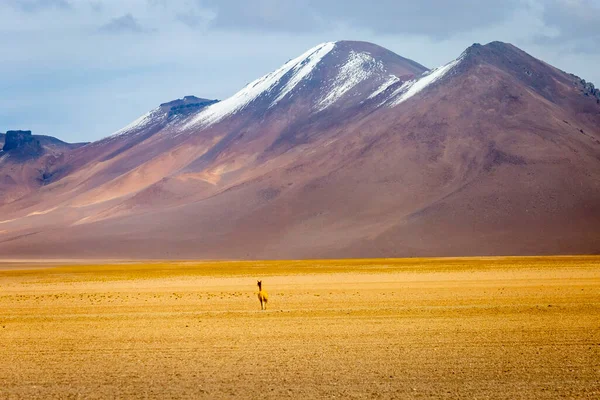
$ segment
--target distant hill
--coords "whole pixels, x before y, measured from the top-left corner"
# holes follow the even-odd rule
[[[31,136],[35,140],[39,141],[40,145],[46,150],[53,151],[63,151],[77,148],[88,144],[87,142],[81,143],[68,143],[61,140],[57,138],[51,136],[41,135],[34,135],[29,131],[8,131],[11,132],[22,132]],[[0,133],[0,151],[2,151],[4,147],[6,139],[7,133]]]
[[[33,135],[31,131],[15,130],[0,134],[0,204],[9,203],[37,191],[48,180],[51,175],[48,171],[64,161],[63,154],[83,146],[87,143],[67,143],[51,136],[39,135]]]

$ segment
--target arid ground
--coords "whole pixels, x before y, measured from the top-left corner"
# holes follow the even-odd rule
[[[0,398],[424,398],[509,399],[600,398],[600,257],[534,257],[530,258],[499,258],[243,262],[99,263],[44,263],[5,262],[0,264]],[[269,310],[260,312],[255,279],[262,279],[269,296]]]

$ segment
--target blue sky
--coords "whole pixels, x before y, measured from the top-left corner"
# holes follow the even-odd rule
[[[68,141],[91,141],[107,136],[161,103],[188,95],[224,99],[248,83],[320,42],[345,39],[372,41],[429,67],[439,66],[458,56],[465,48],[475,42],[484,43],[495,40],[510,42],[559,68],[600,85],[600,0],[508,0],[502,1],[446,0],[380,0],[375,3],[362,0],[173,0],[0,0],[0,51],[3,56],[0,65],[0,133],[9,129],[32,129],[35,133],[52,135]]]

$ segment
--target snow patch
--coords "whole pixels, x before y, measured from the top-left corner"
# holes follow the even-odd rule
[[[292,74],[289,78],[279,94],[271,104],[271,106],[275,105],[291,92],[299,83],[313,71],[316,66],[335,46],[335,42],[328,42],[319,45],[309,50],[300,56],[289,61],[277,70],[266,75],[250,83],[243,89],[229,98],[204,109],[187,124],[184,127],[184,129],[199,125],[206,127],[213,124],[238,111],[243,109],[253,101],[262,95],[270,93],[274,88],[280,86],[284,77],[290,73]]]
[[[115,137],[120,136],[135,130],[143,128],[151,123],[153,114],[157,110],[152,110],[142,116],[123,128],[117,131],[110,135],[110,137]]]
[[[393,100],[390,104],[391,107],[398,105],[417,94],[427,87],[440,79],[444,76],[462,60],[462,57],[461,57],[441,67],[436,68],[428,72],[424,75],[417,79],[406,82],[391,95],[392,100],[396,96],[400,95],[399,97]]]
[[[369,78],[376,72],[383,72],[385,68],[381,61],[376,61],[369,53],[359,53],[351,51],[347,60],[340,70],[326,96],[319,101],[318,106],[318,111],[322,111],[333,104],[345,95],[350,90],[363,81]]]
[[[91,146],[95,145],[102,142],[104,143],[115,139],[124,135],[135,133],[136,135],[145,131],[145,129],[157,123],[163,122],[167,122],[161,129],[166,129],[182,122],[187,117],[176,115],[167,120],[167,114],[161,107],[157,107],[134,121],[128,125],[100,141],[92,143]]]
[[[280,94],[271,105],[272,106],[284,98],[305,78],[310,74],[323,57],[331,51],[335,44],[333,43],[326,43],[323,47],[316,51],[303,61],[296,64],[293,69],[294,73],[292,77],[288,81],[285,86],[281,91]],[[299,57],[303,59],[303,56]]]
[[[374,92],[368,97],[368,99],[372,99],[378,96],[384,92],[391,86],[400,81],[400,78],[394,75],[390,75],[390,78],[385,82]]]
[[[90,144],[89,146],[95,146],[101,143],[105,143],[113,140],[124,135],[129,134],[136,131],[139,133],[144,129],[156,121],[156,117],[160,115],[161,110],[160,107],[152,110],[143,115],[123,128],[106,137],[99,141]]]

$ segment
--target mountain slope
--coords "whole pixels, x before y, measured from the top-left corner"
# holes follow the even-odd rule
[[[182,175],[203,186],[197,195],[207,196],[223,188],[213,185],[225,176],[234,178],[234,171],[248,170],[253,175],[252,169],[265,160],[258,159],[268,149],[281,153],[305,140],[308,126],[314,131],[325,128],[338,118],[357,118],[351,114],[368,112],[368,108],[357,100],[365,100],[395,73],[402,74],[398,79],[399,83],[425,71],[424,67],[375,45],[361,42],[340,42],[319,45],[287,63],[282,68],[253,82],[229,99],[202,107],[191,113],[171,117],[162,105],[109,137],[72,153],[68,164],[60,168],[56,184],[66,188],[57,194],[51,186],[38,195],[49,200],[53,207],[60,204],[78,207],[132,195],[173,175]],[[329,108],[316,113],[314,104],[328,98]],[[354,79],[351,85],[345,85],[348,76],[360,75],[361,79]],[[328,96],[336,90],[337,102]]]
[[[191,99],[167,103],[110,137],[73,151],[57,168],[56,179],[27,198],[0,208],[6,220],[0,223],[0,252],[15,256],[181,258],[263,258],[585,253],[600,252],[600,103],[585,81],[556,69],[510,45],[498,42],[473,46],[445,66],[430,70],[377,46],[362,42],[338,42],[319,45],[221,102]],[[171,109],[189,104],[199,104],[179,113]]]
[[[0,204],[9,203],[35,192],[51,178],[50,170],[64,162],[64,154],[81,147],[87,143],[67,143],[51,136],[39,135],[32,135],[31,131],[9,131],[4,134],[0,134]]]

